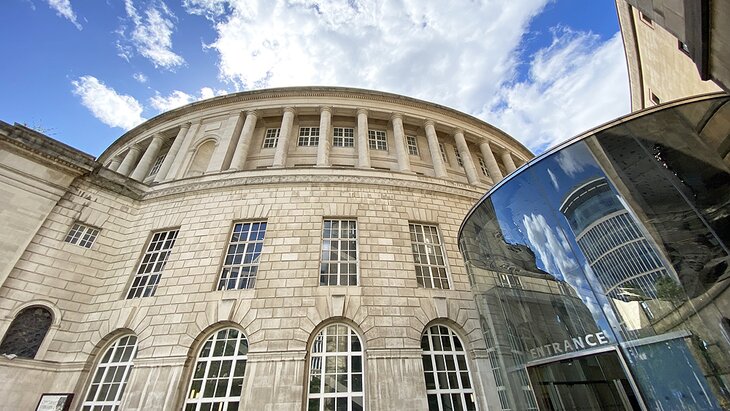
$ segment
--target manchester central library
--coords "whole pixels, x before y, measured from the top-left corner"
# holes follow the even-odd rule
[[[297,87],[247,91],[196,102],[158,115],[123,134],[96,158],[20,124],[0,124],[0,410],[105,411],[130,410],[239,411],[331,411],[730,410],[730,94],[730,34],[716,22],[730,21],[730,1],[615,0],[628,63],[632,113],[574,137],[536,157],[516,139],[478,118],[437,104],[390,93],[341,87]]]

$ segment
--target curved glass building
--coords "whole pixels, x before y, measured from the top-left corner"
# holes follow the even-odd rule
[[[533,160],[492,188],[466,217],[459,234],[459,246],[466,261],[486,344],[491,373],[502,410],[730,410],[730,250],[730,97],[711,95],[666,105],[624,117],[585,134]]]

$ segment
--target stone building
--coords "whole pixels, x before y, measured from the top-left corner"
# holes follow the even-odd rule
[[[97,159],[22,126],[0,123],[0,327],[0,410],[34,409],[45,393],[73,394],[70,410],[321,410],[498,409],[499,399],[477,308],[455,237],[462,219],[484,191],[533,157],[526,148],[493,126],[452,109],[398,95],[345,88],[309,87],[254,91],[213,98],[164,113],[125,133]]]
[[[730,16],[730,2],[703,0],[615,0],[627,59],[632,107],[634,111],[678,99],[721,90],[730,91],[730,31],[727,26]]]

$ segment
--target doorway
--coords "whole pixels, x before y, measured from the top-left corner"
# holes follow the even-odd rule
[[[612,350],[607,352],[563,359],[538,365],[528,366],[528,372],[540,410],[559,411],[627,411],[641,410],[638,400],[630,383],[617,352]]]

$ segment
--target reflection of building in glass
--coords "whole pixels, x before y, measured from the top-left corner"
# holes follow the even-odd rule
[[[471,280],[488,349],[492,374],[503,370],[505,376],[499,389],[514,409],[527,409],[526,403],[519,403],[524,386],[515,370],[525,368],[538,409],[646,410],[730,410],[730,342],[723,331],[730,315],[730,159],[725,148],[730,147],[730,97],[710,95],[620,119],[536,159],[490,191],[465,219],[458,238]],[[570,287],[565,294],[544,289],[567,283]]]
[[[481,242],[475,242],[467,249],[462,250],[469,254],[471,279],[480,311],[480,321],[486,345],[488,362],[497,390],[500,408],[504,410],[538,410],[538,405],[525,366],[530,361],[551,355],[565,353],[564,340],[576,335],[587,335],[601,331],[589,309],[579,296],[575,288],[568,283],[538,268],[536,254],[526,245],[508,243],[502,235],[493,235],[500,229],[490,221],[484,221],[482,226],[473,225],[469,227],[476,230],[468,239],[480,238]],[[553,344],[561,341],[560,352],[556,352]]]
[[[667,275],[667,271],[661,259],[641,231],[628,211],[611,189],[606,178],[596,178],[582,184],[569,193],[560,207],[560,211],[565,215],[575,236],[576,241],[603,288],[604,293],[611,298],[627,301],[656,298],[656,289],[655,284],[658,279]]]

